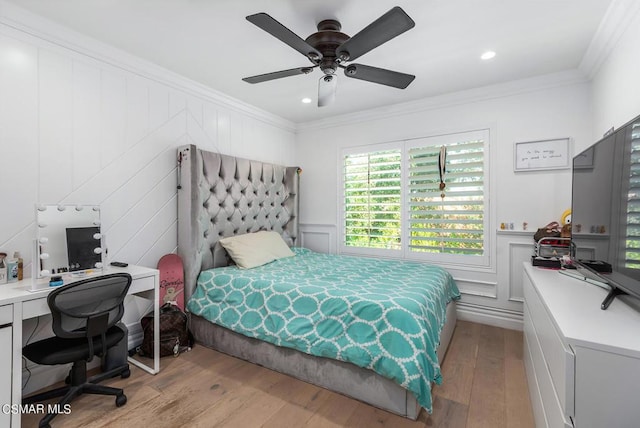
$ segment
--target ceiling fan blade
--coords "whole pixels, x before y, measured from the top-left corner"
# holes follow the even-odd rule
[[[313,71],[316,66],[311,67],[304,67],[285,70],[263,74],[244,78],[242,80],[248,83],[254,84],[286,77],[302,74],[308,74]]]
[[[343,60],[354,60],[373,49],[383,44],[397,36],[414,27],[415,23],[406,13],[402,8],[396,6],[346,41],[339,47],[336,52],[338,57],[343,57]]]
[[[325,75],[320,78],[319,82],[318,91],[318,107],[326,106],[332,104],[335,100],[336,91],[337,85],[337,76],[333,75]]]
[[[313,60],[318,60],[322,58],[322,54],[297,35],[266,13],[260,13],[248,16],[247,15],[246,19],[299,52]]]
[[[385,69],[359,64],[351,64],[346,67],[344,72],[347,77],[358,79],[402,89],[404,89],[415,79],[414,75],[407,74]]]

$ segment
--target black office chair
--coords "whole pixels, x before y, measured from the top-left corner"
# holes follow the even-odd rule
[[[53,319],[52,325],[55,336],[27,345],[23,348],[23,355],[37,364],[52,365],[74,363],[66,380],[69,385],[25,398],[22,404],[31,404],[62,396],[58,408],[63,410],[65,405],[83,393],[115,395],[116,406],[120,407],[126,403],[127,399],[122,389],[109,387],[95,384],[100,381],[118,375],[128,377],[129,373],[128,364],[87,379],[87,364],[96,356],[104,356],[108,349],[123,339],[125,332],[116,325],[122,318],[124,311],[124,300],[132,280],[131,275],[124,273],[116,273],[82,280],[65,285],[52,291],[47,300]],[[48,428],[56,413],[48,413],[39,423],[39,428]]]

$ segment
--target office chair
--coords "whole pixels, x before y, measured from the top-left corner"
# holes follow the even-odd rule
[[[122,318],[124,311],[124,300],[132,280],[131,275],[124,273],[115,273],[82,280],[64,285],[52,291],[47,300],[52,316],[52,325],[55,336],[26,345],[23,349],[23,355],[37,364],[52,365],[74,363],[66,380],[68,385],[25,398],[22,404],[31,404],[62,396],[57,409],[62,409],[75,398],[84,393],[111,395],[116,397],[116,406],[123,406],[127,400],[122,389],[109,387],[95,384],[101,380],[121,374],[123,378],[129,375],[128,364],[91,378],[87,379],[87,364],[96,356],[104,356],[109,348],[117,344],[125,335],[124,331],[116,325]],[[48,413],[39,423],[39,428],[48,428],[56,413]]]

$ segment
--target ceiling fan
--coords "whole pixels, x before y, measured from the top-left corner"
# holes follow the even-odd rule
[[[246,19],[307,57],[313,65],[290,69],[243,78],[247,83],[258,83],[291,76],[310,73],[317,67],[325,74],[319,79],[318,100],[318,107],[329,105],[335,98],[337,79],[335,73],[339,67],[343,69],[345,76],[401,89],[405,89],[416,77],[412,75],[356,63],[345,65],[415,26],[415,22],[401,8],[396,6],[363,29],[352,37],[341,32],[341,23],[331,18],[317,23],[318,32],[312,34],[304,40],[270,16],[265,13],[250,15]]]

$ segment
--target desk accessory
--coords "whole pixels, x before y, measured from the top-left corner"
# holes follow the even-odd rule
[[[5,261],[7,254],[5,253],[0,253],[0,284],[3,284],[7,282],[7,268],[5,262]]]
[[[124,268],[128,266],[128,263],[115,261],[113,262],[111,262],[110,265],[112,266]]]
[[[60,286],[64,284],[64,282],[62,278],[62,276],[56,275],[54,276],[52,276],[49,282],[49,286],[53,287],[56,286]]]

